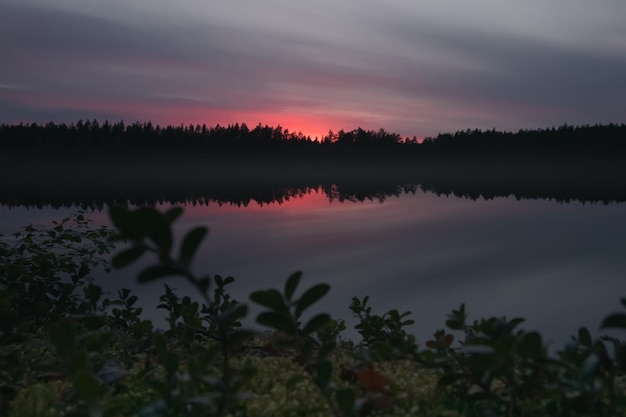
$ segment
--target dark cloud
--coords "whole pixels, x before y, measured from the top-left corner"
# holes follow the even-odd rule
[[[257,21],[243,14],[240,21],[216,18],[179,20],[177,14],[151,21],[148,13],[144,23],[107,14],[100,16],[67,9],[13,3],[0,6],[0,47],[3,51],[0,78],[1,121],[36,120],[84,115],[84,102],[94,115],[109,114],[131,119],[138,116],[175,122],[178,106],[210,113],[310,113],[351,124],[369,128],[381,127],[407,135],[425,135],[471,127],[512,129],[568,123],[621,122],[626,116],[619,101],[626,95],[622,74],[626,73],[626,56],[610,47],[594,48],[594,41],[579,44],[527,34],[500,32],[410,15],[371,1],[371,9],[340,10],[342,17],[320,12],[309,15],[307,7],[276,8],[276,16],[264,11]],[[300,26],[292,20],[298,13],[320,20],[318,32],[306,21]],[[263,19],[280,21],[281,25],[263,25]],[[216,16],[228,16],[226,5]],[[167,117],[167,105],[173,108]]]
[[[561,122],[573,117],[580,121],[605,120],[623,120],[626,114],[619,105],[618,98],[626,96],[626,85],[618,82],[626,69],[626,56],[618,53],[611,54],[554,43],[541,42],[533,38],[491,33],[478,30],[447,28],[421,22],[417,25],[408,24],[395,26],[385,32],[401,42],[414,45],[415,55],[407,58],[402,66],[406,71],[403,89],[415,92],[416,97],[425,93],[434,97],[444,98],[452,104],[478,106],[494,114],[498,114],[498,109],[515,107],[532,111],[533,106],[544,113],[547,109]],[[420,59],[420,50],[439,51],[457,59],[447,65],[425,59],[413,64],[407,61],[416,57]],[[550,121],[549,117],[537,121],[544,123]],[[411,82],[412,74],[415,86]]]

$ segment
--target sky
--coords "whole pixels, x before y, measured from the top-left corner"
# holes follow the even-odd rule
[[[246,123],[279,126],[314,137],[325,135],[329,130],[382,129],[408,137],[422,137],[474,128],[515,131],[556,126],[626,122],[626,2],[622,0],[527,0],[523,2],[502,0],[326,0],[304,1],[282,0],[0,0],[0,123],[38,122],[74,123],[81,119],[155,123],[161,125]]]

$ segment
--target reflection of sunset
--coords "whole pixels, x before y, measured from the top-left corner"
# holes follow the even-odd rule
[[[216,203],[210,203],[207,205],[185,205],[185,215],[192,218],[206,216],[207,213],[224,213],[241,211],[245,209],[247,213],[252,211],[279,212],[298,210],[298,211],[315,209],[327,207],[331,204],[328,197],[321,188],[310,188],[282,199],[281,202],[265,203],[260,203],[254,200],[250,200],[249,204],[244,207],[230,204],[226,204],[220,205]]]

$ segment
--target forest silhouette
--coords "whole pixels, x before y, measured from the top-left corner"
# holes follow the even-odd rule
[[[246,205],[253,201],[261,204],[278,203],[320,188],[331,201],[384,200],[389,197],[420,189],[443,195],[455,195],[474,199],[502,197],[553,199],[562,202],[576,201],[605,203],[626,201],[626,124],[571,126],[513,132],[470,130],[441,134],[421,140],[379,130],[331,131],[319,141],[283,128],[258,125],[251,129],[245,124],[209,127],[197,125],[160,127],[147,123],[126,124],[82,120],[74,124],[0,124],[0,204],[7,206],[75,206],[97,208],[113,204],[151,205],[162,202],[201,204],[209,203]]]
[[[79,121],[75,124],[56,124],[52,122],[45,124],[0,124],[0,148],[3,152],[25,150],[29,152],[65,152],[100,151],[123,152],[140,151],[152,154],[171,151],[221,153],[240,155],[281,151],[288,154],[295,153],[299,155],[366,153],[371,152],[379,155],[383,149],[393,154],[406,153],[431,157],[438,155],[489,156],[493,155],[514,157],[544,155],[602,155],[626,151],[626,124],[588,125],[574,127],[566,124],[559,127],[511,132],[491,130],[469,129],[453,133],[442,133],[434,137],[427,137],[420,141],[417,137],[409,138],[381,129],[377,131],[358,128],[350,131],[330,132],[319,140],[315,140],[301,132],[292,132],[280,126],[274,127],[259,124],[251,129],[245,123],[210,127],[205,125],[156,126],[149,122],[143,123],[137,122],[127,125],[122,121],[112,124],[106,121],[102,124],[95,120]]]

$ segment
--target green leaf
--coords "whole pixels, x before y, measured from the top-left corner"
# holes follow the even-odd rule
[[[296,333],[297,329],[296,324],[288,317],[275,312],[263,312],[257,316],[257,320],[256,321],[260,324],[267,326],[276,330],[282,331],[286,333],[291,335]]]
[[[494,353],[494,347],[486,344],[472,344],[466,343],[462,350],[464,352],[473,355],[489,355]]]
[[[336,389],[335,396],[338,404],[341,411],[346,415],[353,415],[355,411],[355,391],[351,388]]]
[[[515,337],[509,334],[505,334],[507,335],[502,336],[497,339],[493,345],[496,354],[502,357],[507,357],[512,355],[515,344]]]
[[[184,272],[177,268],[169,266],[161,265],[156,265],[145,269],[139,274],[137,280],[141,283],[149,282],[162,277],[174,275],[184,275]]]
[[[112,260],[112,266],[119,269],[129,265],[134,262],[142,256],[146,252],[146,247],[137,245],[120,252],[115,255]]]
[[[172,208],[165,212],[164,215],[165,219],[169,222],[170,226],[183,212],[183,208],[179,207],[172,207]]]
[[[137,302],[138,298],[137,296],[133,295],[134,296],[130,296],[126,301],[126,303],[128,306],[132,306]]]
[[[101,389],[99,381],[91,374],[85,370],[80,370],[82,371],[78,371],[74,377],[74,387],[77,391],[81,399],[87,403],[90,403],[96,400],[100,397]]]
[[[102,289],[101,287],[96,285],[90,284],[89,286],[85,288],[85,294],[87,298],[91,303],[95,305],[101,296],[102,294]]]
[[[327,356],[337,347],[336,343],[332,342],[330,343],[326,343],[319,349],[318,354],[318,358],[322,359],[326,357]]]
[[[520,324],[526,321],[524,318],[514,318],[516,319],[512,319],[509,323],[510,324],[512,329],[516,327]]]
[[[296,374],[288,379],[286,383],[286,387],[289,389],[295,387],[298,383],[302,381],[307,380],[307,376],[300,374]]]
[[[445,374],[440,377],[438,381],[438,385],[439,387],[443,387],[450,386],[454,384],[460,379],[462,378],[462,374],[451,373],[453,374]]]
[[[493,341],[486,337],[476,336],[470,338],[465,341],[465,345],[491,345]]]
[[[86,351],[81,349],[76,349],[70,357],[65,357],[65,363],[70,371],[70,373],[74,373],[80,370],[86,369],[88,361],[88,357]]]
[[[378,355],[382,358],[391,359],[394,355],[394,350],[396,350],[397,349],[386,341],[376,341],[374,344],[374,348]]]
[[[232,306],[222,313],[221,319],[225,321],[234,321],[243,318],[247,315],[248,309],[247,305],[243,304],[237,304]]]
[[[51,341],[55,346],[58,351],[64,354],[71,354],[75,349],[77,345],[77,338],[75,326],[70,321],[65,320],[51,327],[50,332]]]
[[[389,310],[387,313],[392,320],[396,322],[399,322],[400,320],[400,315],[397,309],[391,309],[393,310]]]
[[[198,279],[197,283],[200,290],[203,294],[207,293],[208,290],[210,286],[210,278],[208,277],[205,277]]]
[[[247,340],[248,340],[253,337],[255,333],[251,331],[245,330],[238,330],[229,336],[229,344],[232,346],[240,346]],[[217,346],[218,348],[219,350],[219,346]]]
[[[288,301],[291,301],[293,295],[295,291],[302,276],[302,272],[301,271],[297,271],[292,274],[288,279],[285,286],[285,296]]]
[[[284,301],[282,296],[277,290],[273,289],[252,292],[250,299],[256,303],[269,308],[274,311],[279,313],[288,314],[288,308]]]
[[[332,366],[330,362],[326,361],[323,361],[318,364],[317,371],[317,381],[319,386],[323,389],[327,388],[329,384],[331,376],[332,370]]]
[[[541,335],[537,332],[531,332],[524,335],[520,345],[518,349],[523,356],[537,360],[542,358],[544,355],[544,351],[542,343]]]
[[[446,322],[446,326],[451,329],[455,330],[459,330],[463,329],[463,324],[455,320],[447,320]]]
[[[153,343],[157,352],[157,354],[161,357],[163,357],[167,351],[166,344],[166,339],[164,335],[160,333],[155,333],[153,336]]]
[[[159,215],[152,218],[139,218],[142,220],[143,228],[148,238],[154,242],[157,245],[161,252],[169,254],[172,248],[173,241],[171,228],[163,216],[159,213],[156,213]]]
[[[109,211],[109,215],[114,226],[119,229],[124,238],[137,239],[142,239],[143,237],[139,229],[133,213],[128,208],[120,207],[111,207]]]
[[[592,346],[592,339],[590,333],[587,328],[583,327],[581,327],[578,331],[578,337],[582,345],[590,347]]]
[[[601,325],[601,329],[608,328],[619,328],[626,329],[626,314],[620,313],[612,314],[605,318]]]
[[[172,352],[165,352],[165,353],[162,359],[163,361],[163,365],[165,369],[168,374],[172,374],[176,372],[178,368],[180,361],[180,359],[178,355]]]
[[[327,284],[319,284],[309,289],[301,296],[296,305],[295,313],[295,317],[299,318],[304,310],[305,310],[310,306],[320,300],[323,296],[327,294],[331,287]]]
[[[318,330],[327,324],[331,319],[328,314],[320,314],[315,316],[305,325],[303,329],[303,333],[308,335]]]
[[[193,229],[185,236],[181,245],[180,252],[180,261],[182,264],[187,266],[190,265],[193,258],[196,252],[202,241],[207,234],[208,230],[205,226],[201,226]]]

